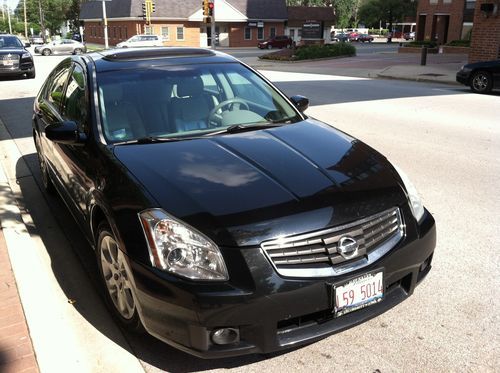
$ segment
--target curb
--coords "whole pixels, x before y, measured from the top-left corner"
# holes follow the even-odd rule
[[[380,74],[377,74],[377,78],[380,79],[396,80],[411,81],[418,82],[431,83],[448,84],[446,85],[460,86],[459,82],[445,81],[436,80],[434,79],[424,78],[414,77],[416,78],[408,77],[398,77]]]

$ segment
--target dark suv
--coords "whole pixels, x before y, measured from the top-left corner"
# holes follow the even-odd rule
[[[363,322],[390,309],[411,295],[430,270],[436,239],[434,219],[424,207],[408,177],[373,148],[339,130],[305,115],[309,100],[301,96],[286,97],[266,79],[231,56],[209,50],[189,48],[136,48],[73,56],[62,61],[47,78],[34,102],[33,131],[44,186],[49,193],[56,189],[72,211],[95,252],[98,269],[108,306],[122,325],[135,330],[144,328],[152,335],[184,351],[205,358],[225,357],[252,353],[266,353],[306,344]]]
[[[285,35],[280,35],[282,36],[277,36],[273,37],[261,42],[259,42],[258,47],[261,49],[265,49],[265,48],[269,49],[276,48],[287,48],[292,46],[293,44],[293,40],[289,37]]]
[[[19,76],[26,75],[28,79],[35,78],[35,67],[31,53],[24,48],[31,45],[28,44],[23,44],[17,36],[6,34],[0,34],[0,76]]]

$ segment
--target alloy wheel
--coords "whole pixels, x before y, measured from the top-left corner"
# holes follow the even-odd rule
[[[126,271],[124,263],[124,256],[114,238],[109,235],[105,235],[100,242],[100,258],[103,278],[109,295],[116,309],[124,319],[129,320],[133,318],[136,308],[135,301],[132,293],[131,284]]]
[[[477,92],[485,92],[487,91],[490,84],[490,80],[489,75],[483,72],[478,72],[473,76],[472,83],[473,90]]]

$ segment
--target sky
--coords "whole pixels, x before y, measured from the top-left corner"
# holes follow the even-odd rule
[[[19,1],[20,0],[7,0],[7,5],[8,5],[10,9],[14,9],[16,8]],[[1,3],[5,2],[3,1],[5,0],[0,0]]]

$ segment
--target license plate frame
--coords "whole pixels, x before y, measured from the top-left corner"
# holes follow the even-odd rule
[[[332,313],[335,318],[375,304],[381,302],[385,296],[385,272],[383,268],[379,268],[359,275],[338,283],[331,284]],[[351,290],[355,293],[352,299],[352,304],[346,304],[345,293]],[[348,294],[347,303],[351,298]],[[371,296],[362,297],[368,295],[369,291]],[[363,288],[365,293],[363,295]]]
[[[2,60],[3,64],[3,66],[10,67],[14,65],[15,60]]]

